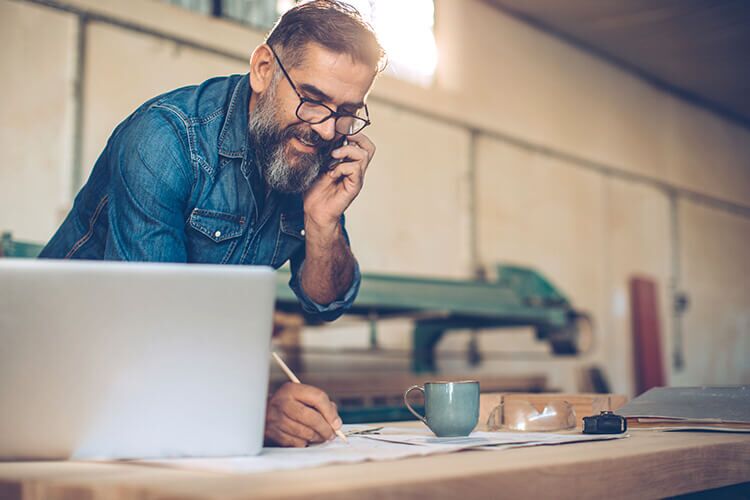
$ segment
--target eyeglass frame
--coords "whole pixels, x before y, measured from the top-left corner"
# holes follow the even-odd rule
[[[341,113],[332,109],[323,102],[305,97],[298,90],[272,46],[268,45],[270,50],[292,89],[300,100],[300,102],[295,111],[297,118],[306,123],[315,125],[325,122],[334,116],[334,128],[336,133],[346,137],[353,135],[360,132],[365,128],[371,124],[368,107],[364,103],[365,118],[359,117],[350,113]],[[304,119],[299,115],[299,111],[305,102],[321,106],[328,110],[330,114],[323,119],[314,122]],[[342,133],[335,129],[335,121],[340,117],[350,117],[359,120],[364,121],[365,124],[356,133]]]

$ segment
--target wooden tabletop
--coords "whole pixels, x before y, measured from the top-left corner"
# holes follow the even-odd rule
[[[629,438],[614,441],[583,443],[499,451],[470,451],[385,462],[374,462],[257,474],[235,475],[179,470],[142,465],[71,462],[28,462],[0,463],[0,498],[36,499],[41,498],[171,499],[258,498],[484,498],[528,498],[533,496],[563,498],[655,498],[726,486],[750,481],[750,434],[697,432],[666,432],[634,430]]]

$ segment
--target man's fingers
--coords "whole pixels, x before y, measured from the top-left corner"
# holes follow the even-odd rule
[[[338,179],[342,177],[350,177],[359,183],[359,179],[362,175],[362,170],[360,166],[354,162],[342,162],[329,172],[329,176],[335,179]]]
[[[337,412],[336,406],[331,402],[325,392],[317,388],[301,384],[286,383],[273,396],[270,401],[266,416],[266,438],[283,446],[305,446],[310,442],[322,442],[332,438],[334,434],[333,428],[338,429],[342,424]]]
[[[353,135],[348,137],[349,142],[356,144],[361,148],[367,151],[369,159],[371,160],[375,154],[376,148],[375,144],[370,140],[367,136],[360,132],[360,133]]]
[[[277,428],[269,432],[269,438],[275,443],[281,446],[303,448],[307,446],[307,441],[293,435],[287,433],[282,430]]]
[[[296,384],[297,388],[294,395],[296,399],[308,406],[313,408],[331,425],[337,430],[341,425],[341,421],[335,408],[325,392],[315,387],[302,384]]]
[[[304,440],[307,442],[322,442],[327,440],[328,436],[321,435],[316,429],[308,425],[301,423],[289,416],[280,423],[280,429],[287,434]],[[323,420],[323,425],[328,425]]]
[[[305,427],[321,436],[325,440],[330,439],[334,433],[329,422],[316,410],[297,401],[292,401],[284,409],[285,415],[299,425]]]
[[[356,145],[351,144],[340,147],[331,152],[331,156],[336,159],[342,159],[346,162],[351,162],[364,160],[365,162],[369,161],[369,155],[368,151]]]

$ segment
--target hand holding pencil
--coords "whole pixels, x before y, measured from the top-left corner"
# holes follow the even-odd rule
[[[269,400],[266,415],[266,422],[265,439],[267,444],[298,447],[304,447],[311,443],[318,443],[327,441],[337,435],[346,441],[340,430],[342,423],[337,411],[336,406],[323,391],[315,387],[300,383],[296,376],[277,355],[273,352],[274,359],[293,383],[284,384]]]

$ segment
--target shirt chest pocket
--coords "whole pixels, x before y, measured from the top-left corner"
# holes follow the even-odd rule
[[[272,262],[273,268],[279,268],[296,252],[304,246],[305,239],[304,220],[304,214],[302,211],[296,212],[286,212],[281,214],[278,236]]]
[[[188,242],[189,260],[193,262],[212,263],[218,263],[223,264],[228,262],[235,250],[244,232],[246,224],[246,217],[224,212],[196,208],[191,212],[188,222]]]

